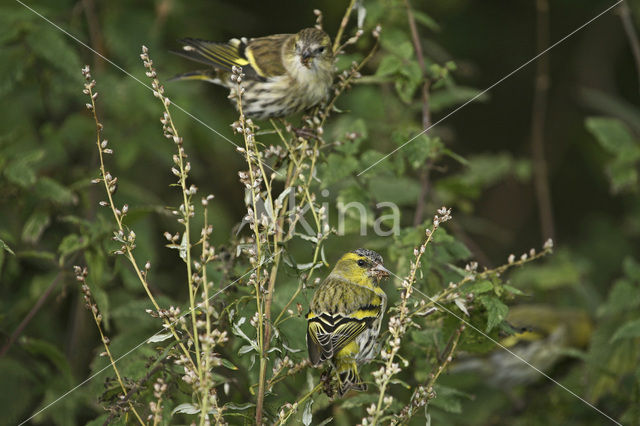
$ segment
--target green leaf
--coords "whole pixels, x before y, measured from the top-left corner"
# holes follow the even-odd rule
[[[56,181],[48,177],[41,177],[36,183],[33,189],[35,194],[40,198],[49,200],[59,205],[67,205],[75,203],[77,199],[74,193]]]
[[[602,147],[608,152],[617,156],[622,153],[629,154],[634,154],[634,158],[628,159],[631,161],[637,159],[640,155],[637,144],[625,124],[619,120],[614,118],[598,117],[586,118],[586,125],[588,129],[596,138]]]
[[[606,170],[611,182],[611,188],[613,192],[618,192],[624,189],[636,189],[638,181],[638,173],[636,164],[640,158],[640,144],[636,141],[627,127],[623,122],[615,118],[597,117],[591,117],[586,120],[586,125],[589,130],[596,138],[602,147],[615,158],[607,162]]]
[[[477,298],[486,309],[488,314],[486,332],[490,332],[494,327],[500,323],[506,318],[508,311],[508,307],[497,298],[493,296],[481,296]]]
[[[225,358],[222,358],[221,362],[223,366],[229,369],[234,370],[238,370],[238,367],[232,363],[232,362]]]
[[[70,254],[74,252],[87,247],[89,242],[87,237],[74,234],[70,234],[65,236],[58,247],[58,252],[60,253],[61,257],[65,257]]]
[[[440,26],[438,24],[435,20],[425,13],[418,10],[412,10],[412,13],[416,21],[432,31],[436,32],[440,30]]]
[[[344,409],[348,409],[352,408],[357,407],[367,406],[374,402],[377,402],[377,395],[371,394],[358,394],[353,396],[343,402],[341,406]]]
[[[468,286],[464,286],[464,291],[469,293],[478,294],[484,293],[493,290],[493,285],[490,281],[486,280],[475,282]]]
[[[473,99],[473,102],[484,102],[488,100],[490,96],[485,93],[480,95],[481,91],[477,89],[462,86],[448,85],[443,88],[432,92],[430,96],[429,106],[432,113],[436,113],[444,110],[448,108],[455,107]]]
[[[462,405],[460,399],[462,397],[469,398],[469,395],[456,389],[440,385],[435,385],[434,387],[436,398],[430,401],[430,404],[443,410],[452,413],[462,413]]]
[[[376,77],[382,77],[390,75],[396,73],[403,65],[402,60],[396,56],[392,55],[386,55],[381,61],[375,74]]]
[[[414,180],[404,177],[372,177],[368,186],[369,190],[374,199],[378,202],[391,202],[400,205],[415,205],[416,200],[420,190],[420,185]]]
[[[341,155],[333,153],[328,156],[326,163],[319,165],[319,171],[322,182],[322,186],[326,187],[334,183],[338,182],[351,175],[358,167],[358,162],[354,157]]]
[[[41,210],[36,210],[27,220],[23,228],[22,233],[22,240],[28,243],[35,244],[40,238],[42,234],[46,228],[50,223],[50,219],[49,214]]]
[[[628,322],[618,329],[611,338],[610,342],[614,342],[621,339],[627,339],[631,338],[640,337],[640,318],[632,321]]]
[[[519,295],[520,296],[525,295],[525,293],[518,289],[510,285],[504,284],[503,287],[509,292],[515,295]]]
[[[22,342],[22,347],[28,351],[31,355],[44,357],[54,365],[56,371],[61,373],[70,384],[73,378],[71,368],[65,355],[53,344],[42,340],[30,338],[25,338]]]
[[[26,39],[33,52],[38,56],[46,60],[55,67],[65,72],[67,76],[75,81],[80,81],[81,76],[78,71],[82,66],[75,49],[74,42],[62,33],[51,27],[38,25],[33,28],[32,31],[27,34]]]
[[[19,158],[11,160],[5,170],[4,173],[8,180],[20,186],[27,188],[32,186],[36,181],[36,177],[35,164],[41,160],[44,156],[45,152],[44,150],[39,150],[35,151],[31,151],[21,155]]]

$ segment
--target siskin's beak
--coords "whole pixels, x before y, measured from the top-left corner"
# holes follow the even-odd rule
[[[390,276],[390,271],[383,266],[383,265],[379,263],[372,270],[377,278],[379,279]]]
[[[301,62],[305,67],[310,68],[310,62],[312,59],[312,52],[309,50],[303,50],[301,56]]]

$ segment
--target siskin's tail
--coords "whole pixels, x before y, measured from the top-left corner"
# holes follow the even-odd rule
[[[346,362],[339,362],[336,367],[339,381],[339,396],[341,397],[350,390],[354,390],[363,391],[367,389],[367,386],[362,381],[359,375],[355,361],[351,360]]]
[[[168,81],[187,80],[192,80],[205,81],[224,86],[227,86],[221,79],[215,69],[210,69],[208,70],[198,70],[180,74],[170,78]]]

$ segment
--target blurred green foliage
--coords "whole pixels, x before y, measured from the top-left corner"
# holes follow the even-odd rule
[[[334,35],[347,2],[221,2],[157,0],[29,2],[29,6],[120,66],[114,67],[19,3],[7,2],[0,6],[0,182],[0,348],[9,350],[0,356],[0,423],[13,424],[24,420],[90,376],[98,375],[32,420],[44,424],[103,424],[118,393],[97,333],[83,302],[70,266],[88,265],[89,282],[114,354],[119,357],[158,331],[159,323],[144,312],[152,306],[128,264],[114,255],[112,216],[97,204],[105,197],[101,188],[89,182],[98,176],[94,123],[86,111],[80,67],[91,64],[100,95],[97,105],[114,154],[108,158],[110,170],[118,177],[117,203],[130,205],[126,224],[137,232],[136,259],[153,264],[150,282],[161,306],[185,305],[183,263],[162,235],[179,229],[167,207],[181,204],[171,174],[173,146],[161,136],[161,107],[137,79],[148,83],[138,57],[142,43],[148,46],[163,81],[191,66],[168,52],[185,35],[215,40],[295,31],[314,22],[312,7],[323,10],[325,30]],[[366,1],[365,34],[337,63],[340,70],[363,58],[374,43],[369,31],[379,22],[383,27],[379,50],[362,72],[363,76],[337,103],[337,110],[325,127],[325,141],[336,143],[323,150],[314,186],[320,203],[328,203],[331,226],[337,226],[337,203],[361,202],[367,208],[369,232],[375,219],[390,212],[377,203],[391,201],[401,209],[401,229],[397,236],[360,235],[360,222],[348,216],[344,236],[333,236],[324,244],[323,257],[331,264],[342,252],[361,246],[381,251],[391,269],[403,277],[434,211],[443,204],[454,208],[454,222],[439,230],[422,263],[417,287],[431,296],[464,277],[463,263],[475,258],[488,267],[505,263],[508,256],[542,244],[530,160],[530,122],[534,69],[527,67],[366,173],[357,175],[422,129],[421,86],[429,79],[432,123],[470,99],[535,54],[535,2],[412,1],[427,65],[425,77],[416,59],[403,1]],[[640,207],[638,173],[640,138],[636,69],[618,16],[611,12],[550,52],[551,81],[545,143],[556,228],[556,254],[508,275],[472,283],[477,311],[469,321],[498,340],[511,331],[504,321],[510,304],[533,303],[577,308],[590,314],[595,328],[587,348],[564,348],[567,356],[548,371],[549,375],[624,424],[639,424],[640,414]],[[203,194],[216,194],[208,212],[215,229],[211,239],[222,259],[209,269],[217,291],[246,272],[246,263],[231,261],[245,232],[236,233],[246,210],[237,172],[247,166],[228,139],[241,144],[228,125],[237,119],[223,89],[206,84],[168,83],[165,88],[173,101],[205,124],[177,111],[174,115],[192,164],[191,180]],[[427,410],[435,424],[603,424],[604,417],[545,378],[510,389],[493,387],[481,373],[443,374]],[[214,370],[231,423],[251,422],[257,376],[251,346],[256,330],[247,321],[253,314],[250,287],[232,287],[214,303],[234,338],[220,350],[228,364]],[[459,322],[440,311],[407,334],[401,357],[412,362],[394,385],[394,409],[401,409],[411,395],[409,387],[425,382]],[[307,410],[301,407],[293,421],[333,419],[334,424],[354,424],[378,395],[363,393],[336,403],[319,396]],[[313,242],[298,237],[287,246],[285,265],[281,266],[274,306],[282,309],[297,286],[313,251]],[[279,326],[273,358],[289,355],[297,362],[305,359],[304,320],[297,314],[297,302],[304,316],[313,290],[304,289],[292,305],[295,314]],[[551,40],[557,40],[610,5],[607,1],[562,1],[551,4]],[[160,362],[165,342],[144,345],[118,363],[124,376],[139,381]],[[268,418],[319,378],[318,371],[304,370],[268,394]],[[165,422],[186,422],[191,393],[170,366],[161,371],[173,382],[165,409]],[[460,350],[484,356],[496,346],[468,327],[461,338]],[[395,286],[387,283],[390,305],[399,300]],[[139,396],[141,409],[153,391],[145,388]],[[278,145],[275,135],[265,133],[260,142]],[[202,209],[198,204],[193,227],[201,228]],[[633,14],[638,17],[638,3],[629,3]],[[425,187],[423,210],[416,206]],[[364,378],[379,366],[364,368]],[[431,167],[425,184],[425,163]],[[453,303],[446,306],[464,315]]]

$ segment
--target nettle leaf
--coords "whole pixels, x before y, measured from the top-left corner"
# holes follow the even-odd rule
[[[432,31],[436,32],[440,31],[440,26],[435,20],[425,13],[418,10],[412,10],[412,13],[416,21]]]
[[[89,243],[89,239],[85,236],[74,234],[70,234],[65,236],[58,247],[58,251],[63,258],[77,251],[87,247]]]
[[[478,281],[464,286],[463,290],[468,293],[479,294],[487,292],[493,290],[493,285],[490,281],[486,280]]]
[[[358,394],[352,397],[351,397],[343,402],[341,406],[344,409],[351,409],[349,408],[368,406],[372,403],[377,402],[378,396],[374,394]]]
[[[336,138],[344,142],[336,147],[336,152],[341,152],[348,156],[357,154],[359,149],[360,143],[368,137],[368,131],[366,123],[363,119],[358,119],[354,120],[350,117],[342,116],[338,124],[334,126],[334,133]]]
[[[27,42],[34,53],[38,56],[48,61],[55,67],[63,71],[72,79],[79,82],[81,77],[78,71],[81,67],[81,63],[74,46],[71,41],[63,34],[50,28],[39,26],[34,26],[26,37]]]
[[[37,178],[36,175],[35,164],[39,162],[44,156],[44,150],[37,150],[22,154],[17,158],[11,160],[5,169],[4,173],[8,180],[18,185],[26,188],[30,187],[35,183]]]
[[[603,148],[609,153],[615,157],[608,162],[606,167],[611,183],[611,188],[613,192],[619,192],[625,189],[635,189],[638,182],[637,162],[640,160],[640,144],[635,139],[625,124],[620,119],[601,117],[591,117],[586,120],[586,127],[592,133]]]
[[[394,74],[403,66],[403,62],[399,57],[392,55],[386,55],[381,61],[375,74],[376,77],[383,77],[388,76]]]
[[[630,321],[625,324],[618,329],[611,338],[610,342],[614,342],[621,339],[628,339],[633,338],[640,337],[640,319],[635,319],[637,320]]]
[[[50,223],[50,218],[48,213],[41,210],[36,210],[27,220],[22,230],[22,240],[28,243],[35,244],[40,238],[45,229],[47,228]]]
[[[625,278],[623,278],[616,281],[610,293],[604,309],[606,312],[611,314],[625,311],[640,306],[640,287],[629,280]]]
[[[430,404],[451,413],[461,413],[462,411],[461,398],[471,399],[471,395],[453,388],[436,384],[434,387],[436,398],[430,401]]]
[[[36,183],[33,188],[34,192],[39,198],[49,200],[59,205],[65,205],[74,204],[77,200],[77,198],[73,192],[56,181],[48,177],[41,177]]]
[[[341,155],[336,153],[333,153],[328,156],[326,163],[319,166],[319,173],[321,177],[323,187],[326,187],[334,183],[338,182],[351,175],[358,167],[358,162],[354,157]]]
[[[496,297],[483,295],[483,296],[478,297],[478,301],[486,308],[488,314],[486,332],[490,332],[494,327],[500,323],[506,318],[508,311],[508,307],[503,303]]]
[[[446,86],[438,90],[433,91],[430,95],[429,105],[432,113],[436,113],[441,111],[464,103],[472,99],[476,102],[482,102],[488,100],[489,96],[485,93],[479,96],[478,95],[483,92],[477,89],[462,86],[450,85],[446,85]]]
[[[640,151],[637,144],[626,125],[620,120],[615,118],[599,117],[591,117],[586,119],[586,127],[596,138],[602,147],[608,152],[614,155],[618,156],[622,154],[634,154],[633,158],[628,160],[632,161],[640,158]]]
[[[636,260],[631,257],[626,257],[623,263],[623,268],[626,276],[627,276],[636,282],[640,282],[640,264]]]
[[[404,177],[372,177],[368,186],[371,194],[377,202],[391,202],[400,205],[414,205],[420,190],[420,185],[414,180]]]

